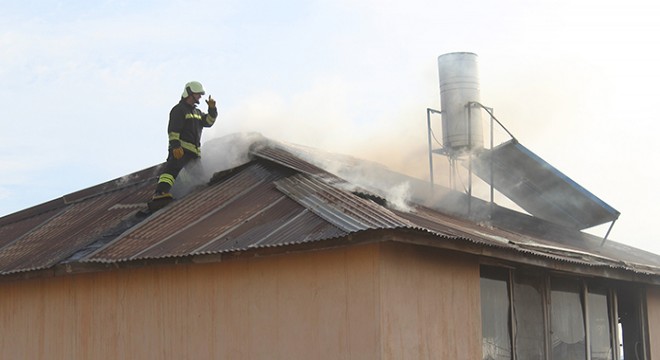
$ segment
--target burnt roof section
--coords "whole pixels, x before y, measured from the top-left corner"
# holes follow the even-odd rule
[[[494,255],[493,248],[511,255],[508,259],[532,258],[541,261],[570,263],[582,267],[612,269],[660,277],[660,257],[611,241],[600,247],[600,238],[496,206],[486,221],[451,215],[447,211],[411,204],[413,211],[394,210],[378,195],[350,191],[346,181],[298,157],[283,147],[261,146],[251,150],[252,160],[244,165],[218,173],[208,185],[200,186],[167,207],[144,218],[137,216],[154,189],[159,167],[151,168],[0,219],[0,274],[7,275],[73,265],[118,264],[139,261],[188,258],[266,248],[280,249],[305,244],[313,247],[330,240],[340,244],[350,244],[352,235],[372,233],[374,241],[403,239],[395,234],[411,234],[416,238],[431,238],[424,245],[441,247],[451,243],[460,251]]]

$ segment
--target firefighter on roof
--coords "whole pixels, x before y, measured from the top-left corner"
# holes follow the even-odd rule
[[[179,103],[170,110],[168,129],[169,144],[167,161],[163,172],[159,178],[155,193],[152,200],[171,199],[170,189],[179,173],[187,164],[200,158],[200,141],[203,128],[212,126],[217,118],[218,112],[216,106],[216,102],[210,95],[206,101],[208,108],[208,115],[195,107],[205,92],[202,84],[196,81],[192,81],[186,84]]]

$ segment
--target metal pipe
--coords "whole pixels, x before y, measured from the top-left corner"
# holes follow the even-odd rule
[[[581,282],[582,296],[584,307],[583,324],[585,332],[585,348],[587,359],[585,360],[591,360],[591,343],[592,341],[591,336],[590,325],[589,320],[591,316],[590,313],[591,310],[589,304],[589,294],[587,285],[583,279]]]
[[[449,188],[453,190],[454,190],[454,176],[455,178],[454,169],[454,165],[451,158],[449,157],[448,156],[449,170]]]
[[[472,107],[470,102],[466,105],[468,109],[468,122],[467,126],[468,138],[468,149],[469,153],[468,162],[468,215],[471,214],[472,194],[472,142],[471,125],[472,119],[471,121],[472,113],[471,109]]]
[[[428,136],[429,158],[430,180],[431,191],[433,192],[434,186],[433,160],[432,138],[431,113],[441,114],[441,111],[435,110],[427,107],[427,126]]]
[[[427,122],[428,140],[429,160],[430,182],[431,187],[431,191],[433,191],[434,185],[433,163],[432,153],[431,124],[431,118],[430,120],[431,113],[431,109],[427,107]]]
[[[494,112],[492,108],[490,108],[491,112],[488,112],[491,114],[490,121],[490,150],[491,154],[490,159],[490,194],[491,210],[494,203],[494,167],[493,163],[494,163],[493,157],[494,139],[493,131],[494,127],[493,112]],[[492,210],[491,213],[492,215]]]
[[[616,219],[614,220],[613,220],[606,234],[603,239],[603,240],[600,245],[602,247],[605,243],[617,219]]]
[[[611,298],[611,308],[610,306],[611,313],[610,324],[612,327],[611,334],[613,335],[613,339],[611,341],[613,348],[614,359],[621,359],[621,345],[619,341],[620,334],[619,329],[619,325],[618,318],[619,320],[618,307],[618,294],[614,289],[610,289],[609,291]]]
[[[495,117],[493,113],[492,108],[488,108],[478,102],[471,102],[471,104],[475,104],[479,106],[488,112],[489,114],[500,126],[513,140],[517,141],[517,140],[509,130]]]

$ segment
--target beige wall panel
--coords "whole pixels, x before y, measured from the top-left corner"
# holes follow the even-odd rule
[[[377,246],[355,247],[349,251],[317,252],[312,256],[278,257],[275,264],[269,259],[254,259],[249,262],[252,281],[249,288],[251,302],[248,308],[250,323],[266,325],[249,328],[245,338],[255,342],[248,347],[250,358],[268,359],[273,358],[288,359],[295,353],[295,358],[314,359],[335,359],[339,358],[366,359],[375,359],[378,349],[377,336],[378,314],[374,306],[377,294],[373,285],[376,278],[377,266],[375,259]],[[356,312],[364,315],[360,317],[350,316]]]
[[[650,345],[651,351],[651,359],[660,359],[660,287],[656,286],[649,286],[647,289],[647,307]]]
[[[43,323],[44,303],[43,293],[39,289],[42,282],[36,280],[31,282],[36,285],[24,289],[16,283],[1,284],[0,293],[0,315],[0,358],[15,359],[23,359],[28,357],[22,356],[27,352],[22,349],[31,349],[31,354],[44,358],[43,347],[35,348],[34,343],[44,343],[44,330]],[[20,291],[22,296],[14,296]],[[30,308],[29,312],[23,311]]]
[[[382,250],[381,295],[383,359],[481,359],[481,332],[479,279],[479,265],[475,258],[450,252],[403,244],[384,244]]]
[[[5,283],[0,283],[0,311],[2,322],[0,329],[0,359],[328,359],[378,359],[380,349],[378,327],[378,244],[343,249],[257,258],[231,260],[221,263],[154,267]]]

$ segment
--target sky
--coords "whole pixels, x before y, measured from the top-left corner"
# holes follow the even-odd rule
[[[493,108],[497,117],[523,145],[621,213],[608,238],[660,254],[660,240],[655,222],[660,202],[657,135],[660,110],[656,108],[660,81],[660,6],[650,0],[613,1],[523,0],[478,1],[296,0],[263,1],[243,0],[51,1],[0,1],[0,158],[0,217],[163,162],[166,156],[168,114],[188,81],[199,80],[218,103],[220,118],[214,127],[205,131],[203,142],[236,133],[256,132],[273,139],[380,162],[396,170],[428,180],[427,108],[440,109],[437,57],[450,52],[472,52],[478,55],[482,104]],[[449,176],[438,167],[435,182],[446,182]],[[589,230],[603,237],[608,227]]]

